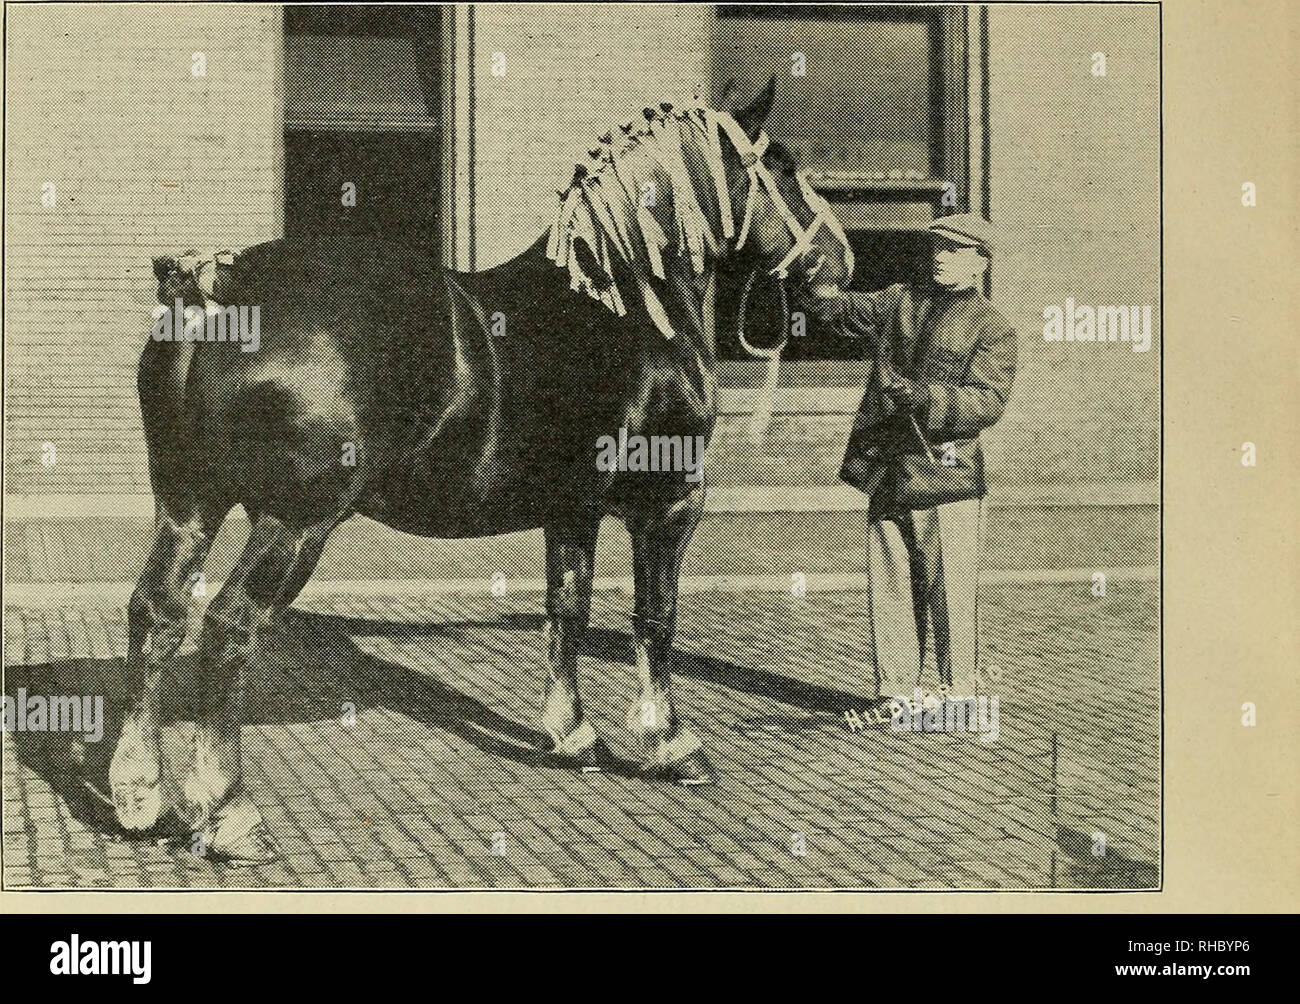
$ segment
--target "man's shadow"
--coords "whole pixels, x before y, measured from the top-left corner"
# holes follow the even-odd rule
[[[1160,868],[1156,863],[1130,858],[1108,847],[1103,854],[1093,853],[1097,845],[1092,837],[1070,827],[1058,825],[1056,844],[1064,854],[1064,874],[1071,886],[1083,888],[1107,888],[1145,890],[1160,888]]]
[[[414,642],[441,640],[454,649],[473,646],[475,660],[482,661],[482,639],[475,633],[496,630],[541,634],[544,616],[529,614],[436,623],[387,622],[291,610],[264,640],[260,656],[249,669],[244,725],[280,725],[341,720],[342,715],[383,707],[444,731],[484,753],[536,768],[559,765],[546,733],[502,715],[439,678],[361,650],[353,636]],[[6,668],[5,692],[15,698],[21,688],[29,695],[104,696],[102,736],[97,743],[68,732],[16,732],[13,736],[18,762],[40,775],[63,800],[71,816],[102,832],[117,832],[117,823],[105,797],[109,794],[108,767],[122,727],[129,700],[124,658],[67,660]],[[861,697],[711,656],[674,649],[674,673],[723,688],[773,700],[816,715],[839,715]],[[171,759],[170,748],[184,741],[178,724],[195,720],[198,664],[193,638],[165,670],[161,692],[164,756]],[[581,656],[597,663],[634,667],[632,637],[626,633],[593,627],[585,635]],[[536,664],[521,668],[540,692],[541,656]],[[516,667],[519,645],[501,652],[501,660]],[[639,766],[626,762],[614,772],[639,776]]]

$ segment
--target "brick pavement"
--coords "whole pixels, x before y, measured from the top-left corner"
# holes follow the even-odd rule
[[[253,682],[244,734],[246,783],[284,852],[272,866],[233,868],[153,840],[114,840],[102,806],[84,794],[83,776],[102,786],[115,732],[81,748],[62,735],[3,735],[4,887],[674,888],[1149,888],[1157,885],[1160,838],[1158,585],[1111,582],[1103,599],[1079,585],[1000,585],[984,589],[981,614],[988,664],[1001,666],[999,741],[985,744],[972,735],[852,730],[843,713],[862,706],[858,645],[864,596],[852,591],[807,595],[704,593],[683,598],[679,626],[678,703],[707,744],[720,776],[712,788],[686,790],[616,773],[576,775],[547,763],[536,727],[541,673],[540,595],[317,597],[301,602],[270,641]],[[7,607],[5,692],[120,695],[126,614],[118,607]],[[631,756],[623,720],[634,683],[625,595],[598,593],[582,665],[583,692],[595,721],[621,755]],[[168,756],[188,740],[175,686],[163,742]],[[178,660],[177,678],[195,668],[191,644]],[[1052,799],[1052,733],[1057,737],[1056,799]],[[356,706],[355,725],[340,722],[346,702]]]
[[[1154,504],[1081,505],[1059,508],[1023,503],[987,506],[987,545],[982,557],[983,569],[1116,568],[1159,564],[1159,509]],[[683,566],[684,575],[805,574],[834,573],[865,574],[865,549],[842,546],[862,533],[866,514],[858,511],[708,513],[693,536]],[[513,579],[539,578],[545,565],[541,530],[479,538],[441,539],[412,536],[355,516],[332,533],[312,581],[385,579],[490,579],[494,571]],[[80,517],[39,516],[5,520],[6,583],[135,583],[153,538],[151,507],[149,516],[122,515],[111,511]],[[248,535],[248,521],[238,508],[226,520],[207,557],[206,570],[209,581],[223,580],[238,559]],[[632,563],[629,537],[611,516],[600,533],[595,565],[597,577],[629,575]],[[797,552],[785,545],[792,540],[800,542]]]

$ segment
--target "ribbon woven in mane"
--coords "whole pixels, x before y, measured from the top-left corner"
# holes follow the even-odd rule
[[[719,254],[722,242],[736,236],[729,189],[722,159],[721,132],[725,131],[753,176],[757,155],[743,131],[729,115],[703,106],[697,99],[674,110],[665,102],[662,113],[646,110],[646,124],[638,129],[632,122],[620,126],[618,139],[611,133],[604,136],[586,164],[577,164],[571,185],[560,195],[548,242],[548,255],[557,266],[568,268],[571,289],[597,299],[618,316],[626,315],[626,304],[615,280],[614,256],[624,263],[653,322],[666,339],[674,337],[674,330],[651,279],[665,280],[664,251],[672,248],[676,254],[688,256],[696,274],[703,274],[707,257]],[[718,199],[722,235],[716,234],[698,198],[682,151],[689,129],[708,163]],[[648,177],[656,167],[669,179],[672,210],[671,238],[651,209],[651,202],[661,204]],[[753,210],[752,191],[742,234],[747,233]],[[583,243],[590,256],[578,255],[575,244]],[[592,267],[604,274],[588,274]]]

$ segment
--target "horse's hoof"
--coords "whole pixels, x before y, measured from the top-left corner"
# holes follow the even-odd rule
[[[128,832],[141,832],[151,830],[157,825],[164,812],[163,785],[156,777],[152,782],[141,778],[128,781],[120,781],[112,784],[112,799],[114,811],[119,824]]]
[[[265,824],[261,824],[252,831],[212,852],[212,856],[215,861],[228,864],[235,868],[248,867],[275,862],[281,855],[280,849]]]
[[[557,739],[550,755],[559,763],[567,767],[579,770],[584,773],[592,773],[616,767],[621,764],[608,748],[601,737],[586,720],[564,737]]]
[[[557,744],[550,755],[559,764],[568,768],[578,770],[583,773],[594,773],[617,768],[623,765],[608,747],[600,736],[595,735],[587,745],[577,749],[566,748],[563,744]]]
[[[263,864],[280,858],[280,850],[258,810],[246,792],[240,791],[225,803],[213,809],[204,835],[207,855],[213,860],[238,866]]]
[[[115,757],[110,764],[108,780],[112,806],[118,822],[124,830],[137,833],[154,829],[170,807],[173,800],[167,791],[158,761],[139,757]]]
[[[654,776],[686,786],[698,787],[713,784],[715,780],[713,767],[702,750],[697,750],[682,759],[665,765],[656,765],[649,768]]]
[[[120,825],[127,831],[138,832],[153,829],[170,806],[169,792],[165,791],[156,731],[143,727],[138,717],[127,717],[108,768],[108,786],[115,815]]]
[[[569,761],[583,773],[596,773],[617,768],[622,765],[602,739],[598,737],[589,747],[569,757]]]

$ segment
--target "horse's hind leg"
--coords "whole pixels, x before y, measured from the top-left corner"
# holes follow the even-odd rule
[[[309,578],[329,534],[339,520],[334,518],[298,532],[274,517],[260,515],[254,526],[239,562],[208,609],[200,641],[200,709],[195,738],[193,763],[181,785],[181,809],[193,832],[203,834],[205,851],[218,858],[240,862],[270,860],[276,853],[260,814],[241,786],[241,730],[248,669],[262,635],[275,616],[290,604]]]
[[[159,723],[159,690],[164,666],[175,654],[185,638],[189,605],[195,583],[223,515],[192,510],[176,516],[160,502],[153,546],[128,605],[128,644],[127,667],[128,708],[119,740],[109,766],[109,782],[116,818],[125,829],[136,831],[150,829],[173,804],[176,793],[166,789],[160,766]]]
[[[589,623],[594,557],[599,521],[598,517],[574,527],[547,526],[544,531],[547,569],[546,622],[547,676],[541,721],[554,742],[556,754],[585,771],[596,771],[614,762],[611,753],[583,715],[578,687],[577,662],[579,647]]]
[[[703,512],[703,491],[699,489],[661,514],[629,516],[628,524],[633,546],[635,585],[633,625],[635,655],[642,689],[628,716],[629,725],[649,747],[654,771],[682,784],[695,785],[712,783],[712,769],[697,736],[681,723],[672,697],[671,666],[680,567],[690,538]]]

